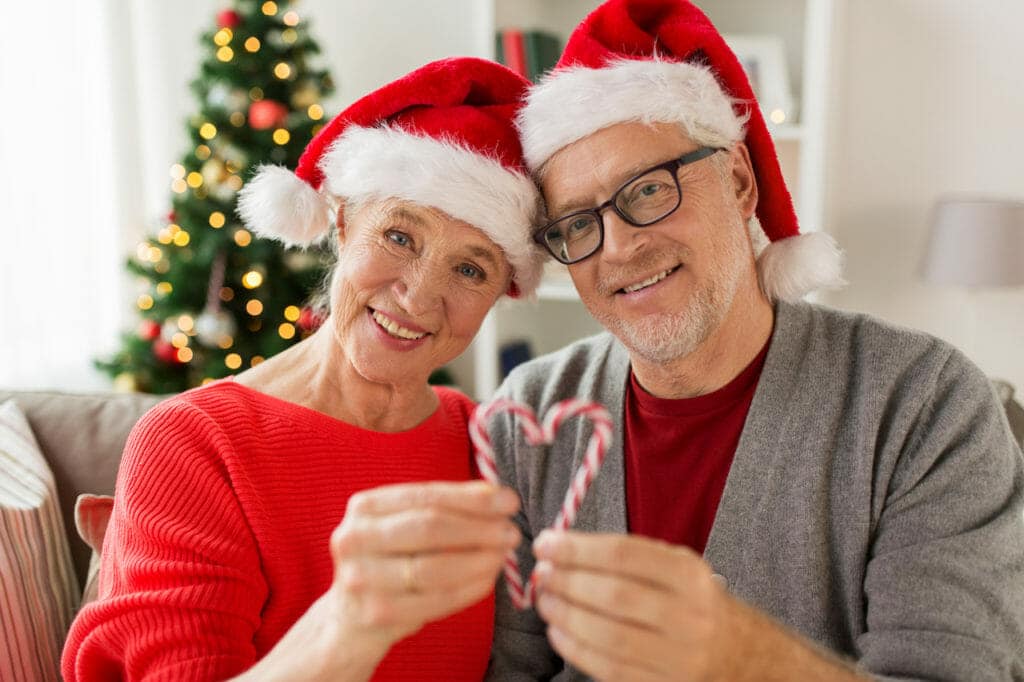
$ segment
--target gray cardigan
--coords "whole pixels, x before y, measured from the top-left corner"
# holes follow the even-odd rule
[[[808,304],[778,304],[770,347],[704,554],[712,569],[726,578],[730,592],[819,644],[858,661],[860,668],[885,679],[999,681],[1024,679],[1024,466],[987,378],[958,351],[926,334],[895,328],[865,316],[844,313]],[[558,401],[575,395],[604,402],[615,420],[614,443],[580,511],[575,528],[588,531],[627,532],[622,447],[623,402],[630,361],[624,348],[609,334],[601,334],[516,368],[498,393],[531,405],[540,413]],[[520,549],[520,561],[532,568],[528,542],[554,519],[591,430],[580,419],[564,426],[563,436],[547,451],[528,445],[506,416],[490,426],[501,477],[519,491],[524,507],[517,519],[527,540]],[[516,612],[499,584],[493,655],[488,680],[586,679],[551,651],[535,611]]]

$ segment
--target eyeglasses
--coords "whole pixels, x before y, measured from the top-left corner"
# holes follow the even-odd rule
[[[604,236],[603,212],[610,207],[625,222],[635,227],[647,227],[662,220],[677,210],[681,203],[682,192],[677,175],[678,168],[709,157],[724,148],[701,147],[680,157],[645,170],[623,184],[607,201],[593,209],[574,212],[559,218],[534,232],[533,239],[544,247],[563,265],[576,263],[594,254],[602,247]]]

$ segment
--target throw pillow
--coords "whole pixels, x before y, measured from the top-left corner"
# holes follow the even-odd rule
[[[93,550],[89,564],[87,577],[81,600],[81,607],[97,598],[98,588],[98,575],[101,558],[102,547],[106,532],[113,508],[114,498],[106,495],[82,494],[77,498],[75,508],[75,521],[78,534],[87,545]]]
[[[3,616],[0,620],[0,680],[60,680],[59,667],[61,652],[68,628],[79,599],[78,589],[52,474],[25,417],[12,400],[0,405],[0,592],[3,596]]]

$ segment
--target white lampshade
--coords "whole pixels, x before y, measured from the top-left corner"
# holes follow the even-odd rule
[[[923,265],[923,278],[931,283],[967,286],[1011,286],[1024,285],[1024,201],[948,198],[938,200],[933,210],[929,242]]]

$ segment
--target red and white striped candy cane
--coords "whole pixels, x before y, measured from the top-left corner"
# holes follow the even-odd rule
[[[469,421],[469,434],[475,448],[477,465],[484,479],[494,484],[500,484],[493,447],[485,426],[497,413],[508,412],[518,416],[528,443],[532,445],[551,444],[562,422],[573,416],[582,415],[592,420],[594,429],[582,462],[574,476],[560,511],[552,527],[557,530],[564,530],[571,526],[586,493],[601,465],[611,440],[611,419],[606,409],[599,404],[575,399],[565,400],[551,407],[545,418],[543,427],[538,424],[535,414],[529,406],[507,399],[499,399],[477,407]],[[521,610],[532,607],[533,602],[533,580],[524,581],[514,549],[505,555],[504,573],[513,606]]]
[[[612,426],[610,417],[606,409],[600,404],[576,399],[568,399],[557,404],[553,410],[549,410],[545,419],[544,432],[548,443],[552,443],[559,427],[564,420],[577,415],[583,415],[590,419],[594,428],[581,464],[577,470],[568,489],[561,509],[552,526],[553,530],[566,530],[573,524],[584,497],[601,466],[611,440]]]

